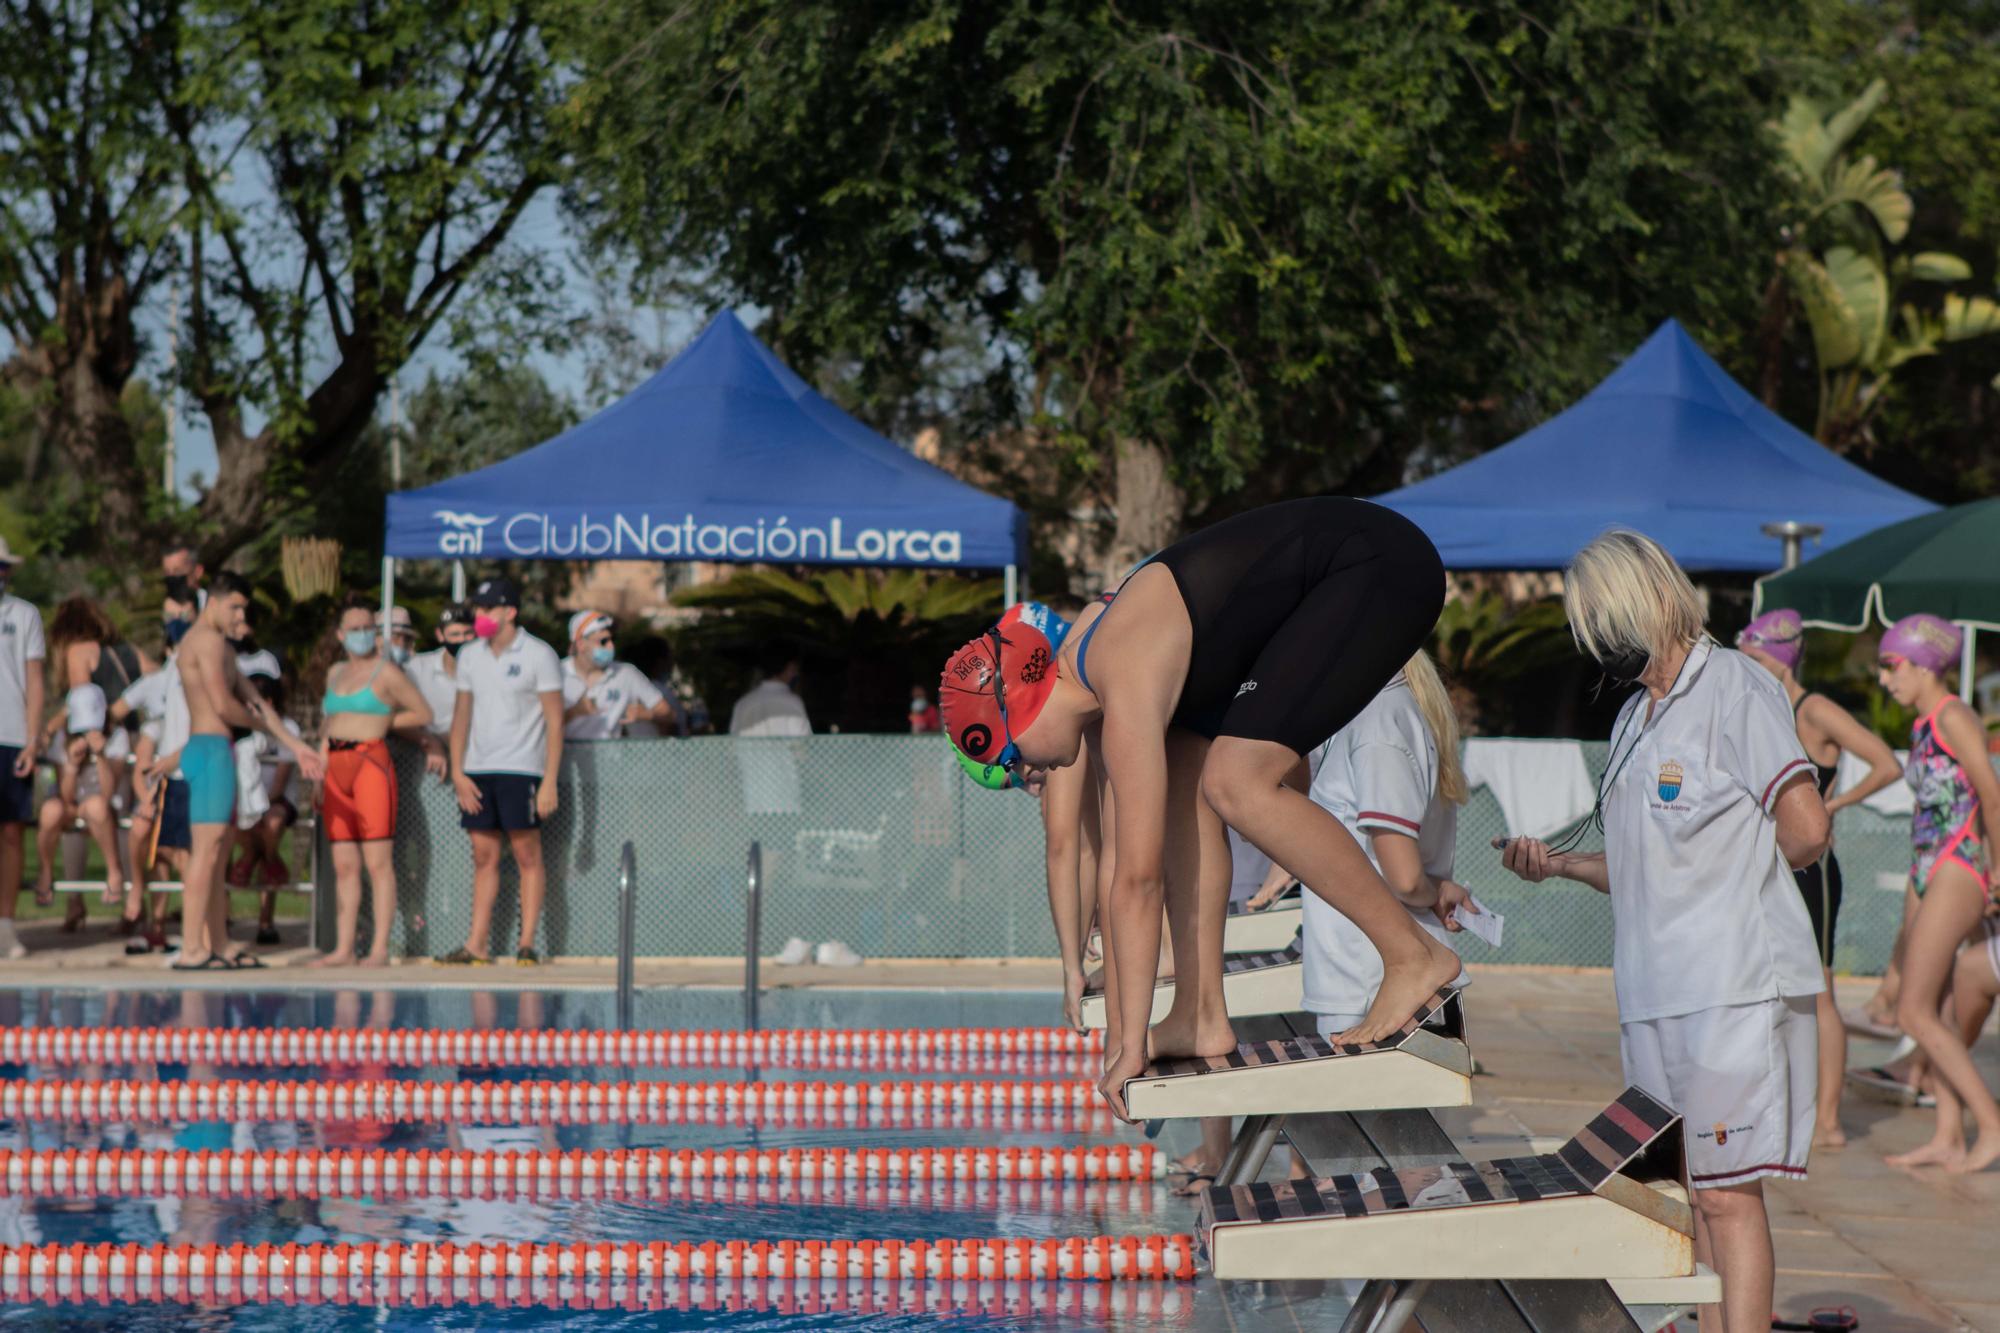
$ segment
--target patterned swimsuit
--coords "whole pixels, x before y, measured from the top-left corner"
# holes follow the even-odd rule
[[[1953,754],[1936,725],[1937,713],[1952,701],[1947,699],[1913,725],[1911,745],[1905,767],[1905,779],[1915,795],[1911,827],[1913,854],[1911,881],[1919,897],[1924,893],[1940,862],[1954,861],[1972,873],[1982,889],[1989,889],[1985,849],[1980,834],[1978,798],[1957,756]]]

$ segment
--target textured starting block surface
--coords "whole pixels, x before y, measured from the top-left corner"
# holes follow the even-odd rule
[[[1316,1035],[1250,1042],[1223,1056],[1161,1062],[1125,1084],[1123,1095],[1134,1118],[1161,1119],[1216,1115],[1263,1115],[1470,1105],[1471,1057],[1465,1041],[1462,1002],[1456,992],[1440,991],[1397,1035],[1378,1043],[1338,1045]]]
[[[1223,990],[1226,1011],[1231,1018],[1296,1012],[1303,1007],[1302,946],[1296,935],[1282,950],[1225,956]],[[1106,1001],[1101,980],[1087,985],[1080,1008],[1085,1029],[1100,1029],[1106,1026]],[[1150,1021],[1157,1024],[1173,1005],[1175,982],[1170,978],[1156,983]]]
[[[1245,911],[1240,904],[1232,904],[1224,926],[1223,948],[1226,954],[1252,953],[1281,950],[1298,934],[1302,923],[1302,908],[1298,895],[1294,893],[1280,899],[1262,911]]]
[[[1630,1089],[1555,1153],[1482,1162],[1377,1169],[1310,1180],[1209,1189],[1199,1207],[1214,1274],[1225,1279],[1388,1278],[1678,1278],[1692,1274],[1691,1215],[1678,1183],[1681,1149],[1679,1116],[1637,1088]]]

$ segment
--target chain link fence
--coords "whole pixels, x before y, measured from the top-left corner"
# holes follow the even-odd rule
[[[1056,947],[1048,916],[1039,809],[1025,793],[984,791],[965,779],[942,741],[934,737],[825,735],[796,740],[636,739],[573,745],[565,750],[558,811],[543,831],[549,890],[537,945],[548,955],[609,958],[617,952],[616,890],[620,847],[632,840],[639,870],[636,952],[640,957],[740,955],[744,943],[745,853],[754,840],[764,848],[763,948],[774,953],[789,938],[844,941],[867,957],[1052,957]],[[1482,786],[1460,814],[1457,876],[1506,920],[1505,948],[1496,951],[1466,934],[1456,937],[1471,961],[1599,966],[1611,963],[1612,933],[1607,899],[1572,883],[1524,885],[1502,870],[1489,842],[1506,831],[1499,804]],[[391,948],[409,955],[439,955],[465,942],[471,906],[471,859],[450,786],[424,774],[416,751],[395,745],[401,797],[396,855],[399,912]],[[1847,882],[1835,967],[1860,974],[1881,971],[1894,938],[1908,858],[1907,823],[1856,807],[1837,816],[1837,845]],[[491,936],[495,952],[510,953],[518,930],[516,873],[509,858]],[[332,940],[332,859],[321,852],[316,903],[322,940]],[[1594,778],[1601,773],[1606,745],[1583,746]]]

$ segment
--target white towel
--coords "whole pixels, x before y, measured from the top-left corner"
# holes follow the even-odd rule
[[[1537,740],[1494,738],[1468,738],[1464,744],[1463,764],[1468,787],[1487,786],[1500,806],[1510,836],[1546,837],[1558,832],[1591,812],[1597,797],[1580,742],[1572,740]]]
[[[232,748],[237,781],[236,824],[239,829],[252,829],[270,807],[270,800],[263,784],[260,757],[262,734],[254,732],[235,741]]]

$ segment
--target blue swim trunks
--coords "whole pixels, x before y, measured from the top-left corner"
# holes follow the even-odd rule
[[[231,821],[236,795],[236,777],[231,744],[227,736],[199,734],[191,737],[182,751],[180,769],[187,783],[189,800],[188,817],[191,824],[223,824]]]

